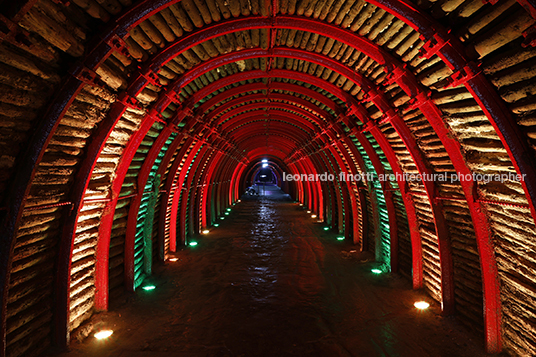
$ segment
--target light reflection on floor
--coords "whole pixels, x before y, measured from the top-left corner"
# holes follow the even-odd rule
[[[239,356],[272,357],[310,356],[315,357],[348,356],[472,356],[483,356],[482,347],[470,340],[470,335],[451,319],[442,318],[438,306],[416,315],[413,306],[415,296],[422,293],[412,291],[410,280],[385,274],[380,276],[372,274],[372,253],[360,261],[351,260],[342,253],[354,247],[337,241],[335,233],[323,231],[321,224],[313,223],[308,215],[286,195],[274,189],[266,196],[244,196],[218,228],[203,236],[196,249],[186,249],[176,254],[180,259],[154,275],[155,290],[150,293],[129,295],[127,304],[103,316],[114,328],[114,334],[107,343],[98,345],[88,341],[74,350],[68,357],[107,356],[151,356],[224,357]]]

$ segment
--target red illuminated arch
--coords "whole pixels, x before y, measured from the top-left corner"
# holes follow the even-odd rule
[[[536,178],[533,162],[523,163],[522,156],[525,144],[503,106],[504,106],[482,75],[466,72],[466,85],[482,107],[496,128],[518,172],[531,174],[531,179],[524,183],[533,216],[535,216],[534,204],[536,195],[532,178]],[[477,234],[483,274],[486,306],[486,325],[488,348],[494,351],[500,350],[500,318],[497,314],[500,307],[497,277],[492,248],[486,231],[487,223],[484,215],[480,213],[481,204],[474,200],[472,187],[467,185],[464,189]],[[11,244],[22,213],[23,204],[37,164],[41,159],[46,145],[67,107],[81,88],[80,81],[71,77],[65,85],[63,95],[50,109],[44,124],[43,136],[34,141],[30,149],[29,160],[24,161],[23,167],[10,202],[10,209],[16,213],[12,221],[8,223],[7,233],[10,237]],[[471,70],[467,60],[457,48],[457,41],[447,42],[453,37],[440,29],[435,22],[425,17],[406,3],[387,0],[371,2],[391,12],[420,31],[427,40],[437,39],[438,45],[433,48],[456,70]],[[177,1],[161,1],[156,4],[144,1],[136,5],[120,19],[119,24],[108,32],[94,50],[90,51],[83,63],[91,69],[96,69],[110,53],[110,49],[106,42],[115,31],[121,37],[126,35],[128,30],[149,16]],[[88,177],[91,171],[87,169],[93,165],[98,155],[99,140],[102,146],[102,140],[97,138],[93,142],[89,152],[90,157],[80,171],[80,175],[84,179]],[[286,25],[284,18],[275,25],[313,31],[310,27],[320,25],[318,21],[299,22],[295,17],[287,17],[295,23]],[[446,147],[458,172],[468,170],[464,162],[457,162],[451,154],[457,152],[456,141],[451,141]],[[343,41],[349,36],[334,26],[321,23],[327,34],[328,30],[334,37]],[[417,101],[422,111],[432,113],[437,110],[425,95]],[[396,158],[387,150],[388,142],[381,141],[394,171]],[[68,244],[63,243],[61,264],[66,265]],[[76,212],[81,205],[80,201],[84,190],[74,188],[75,195],[78,199]],[[136,80],[129,93],[133,96],[142,88]],[[125,103],[121,103],[113,107],[113,112],[124,110]],[[371,131],[382,140],[378,128],[370,127]],[[401,81],[409,80],[407,72],[401,75]],[[392,59],[382,57],[387,65],[392,65]],[[2,277],[2,287],[7,285],[6,277]],[[57,284],[62,287],[65,283],[61,277]],[[107,136],[107,130],[103,128],[101,136]],[[377,48],[364,47],[373,53]],[[109,128],[113,127],[111,120],[106,122]],[[66,225],[68,234],[72,233],[71,227]],[[162,102],[154,108],[159,112]],[[119,117],[112,114],[111,118],[115,120]],[[127,163],[128,153],[124,157]],[[130,98],[126,96],[125,101]]]

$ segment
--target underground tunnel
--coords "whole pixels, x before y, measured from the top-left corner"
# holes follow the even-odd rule
[[[84,355],[100,325],[124,311],[135,321],[145,318],[155,332],[174,330],[177,350],[159,351],[170,355],[215,356],[323,355],[327,356],[446,355],[536,355],[536,0],[0,0],[0,356],[37,356],[74,350]],[[249,336],[245,343],[268,342],[265,349],[241,350],[236,340],[221,349],[181,350],[183,345],[204,343],[199,336],[188,341],[184,327],[190,317],[209,329],[214,290],[206,286],[226,282],[223,298],[232,310],[240,300],[243,325],[218,317],[218,324],[230,335],[235,327]],[[338,316],[322,324],[329,336],[323,340],[313,327],[321,323],[315,313]],[[430,311],[417,312],[412,299],[419,297],[430,304]],[[262,315],[248,314],[259,300],[270,303]],[[347,342],[369,334],[374,347]],[[143,355],[157,355],[157,343],[147,343]],[[423,347],[407,331],[437,337],[421,340]],[[263,283],[255,293],[245,294],[247,286]],[[118,331],[108,338],[117,340],[129,333]],[[154,305],[142,299],[161,294]],[[175,318],[172,323],[159,325],[157,319]],[[300,350],[310,336],[315,342]],[[325,347],[335,338],[339,347]]]

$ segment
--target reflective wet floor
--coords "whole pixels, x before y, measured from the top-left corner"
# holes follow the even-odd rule
[[[94,317],[94,327],[111,327],[115,332],[107,341],[97,341],[91,337],[80,343],[74,343],[71,352],[64,356],[360,356],[483,356],[483,337],[468,331],[451,317],[441,316],[438,304],[434,303],[428,311],[418,311],[412,306],[415,301],[427,297],[421,292],[412,291],[409,280],[395,275],[374,275],[370,271],[375,265],[370,254],[357,254],[349,243],[336,240],[336,232],[322,230],[324,225],[313,220],[305,210],[273,187],[268,187],[264,195],[243,197],[224,220],[207,235],[199,238],[198,245],[177,253],[178,261],[161,267],[149,281],[157,287],[151,291],[141,290],[125,298],[113,301],[111,311]]]

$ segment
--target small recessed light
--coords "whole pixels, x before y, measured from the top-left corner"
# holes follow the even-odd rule
[[[318,215],[315,214],[311,215],[311,218],[317,218],[317,216]]]
[[[309,211],[308,209],[307,213],[311,213],[310,209]]]
[[[327,231],[331,228],[327,227],[322,228],[326,231]]]
[[[215,222],[214,227],[219,227],[219,225],[220,224],[216,223]]]
[[[430,305],[428,302],[423,301],[419,301],[414,303],[414,307],[421,310],[427,309]]]
[[[156,286],[152,285],[145,285],[147,286],[143,286],[142,289],[146,291],[148,291],[155,290],[156,288]]]
[[[96,339],[100,340],[105,339],[109,337],[113,334],[113,331],[111,330],[102,330],[100,331],[95,333],[94,336]]]
[[[198,243],[194,241],[193,241],[188,244],[191,246],[196,246]]]
[[[178,258],[174,257],[173,258],[169,258],[168,261],[173,262],[175,262],[179,260]]]
[[[371,272],[375,274],[379,274],[383,273],[383,271],[379,269],[371,269]]]
[[[211,231],[207,230],[203,230],[202,232],[203,234],[207,234]]]
[[[341,241],[345,239],[346,238],[342,236],[338,236],[340,237],[337,237],[337,240]]]

